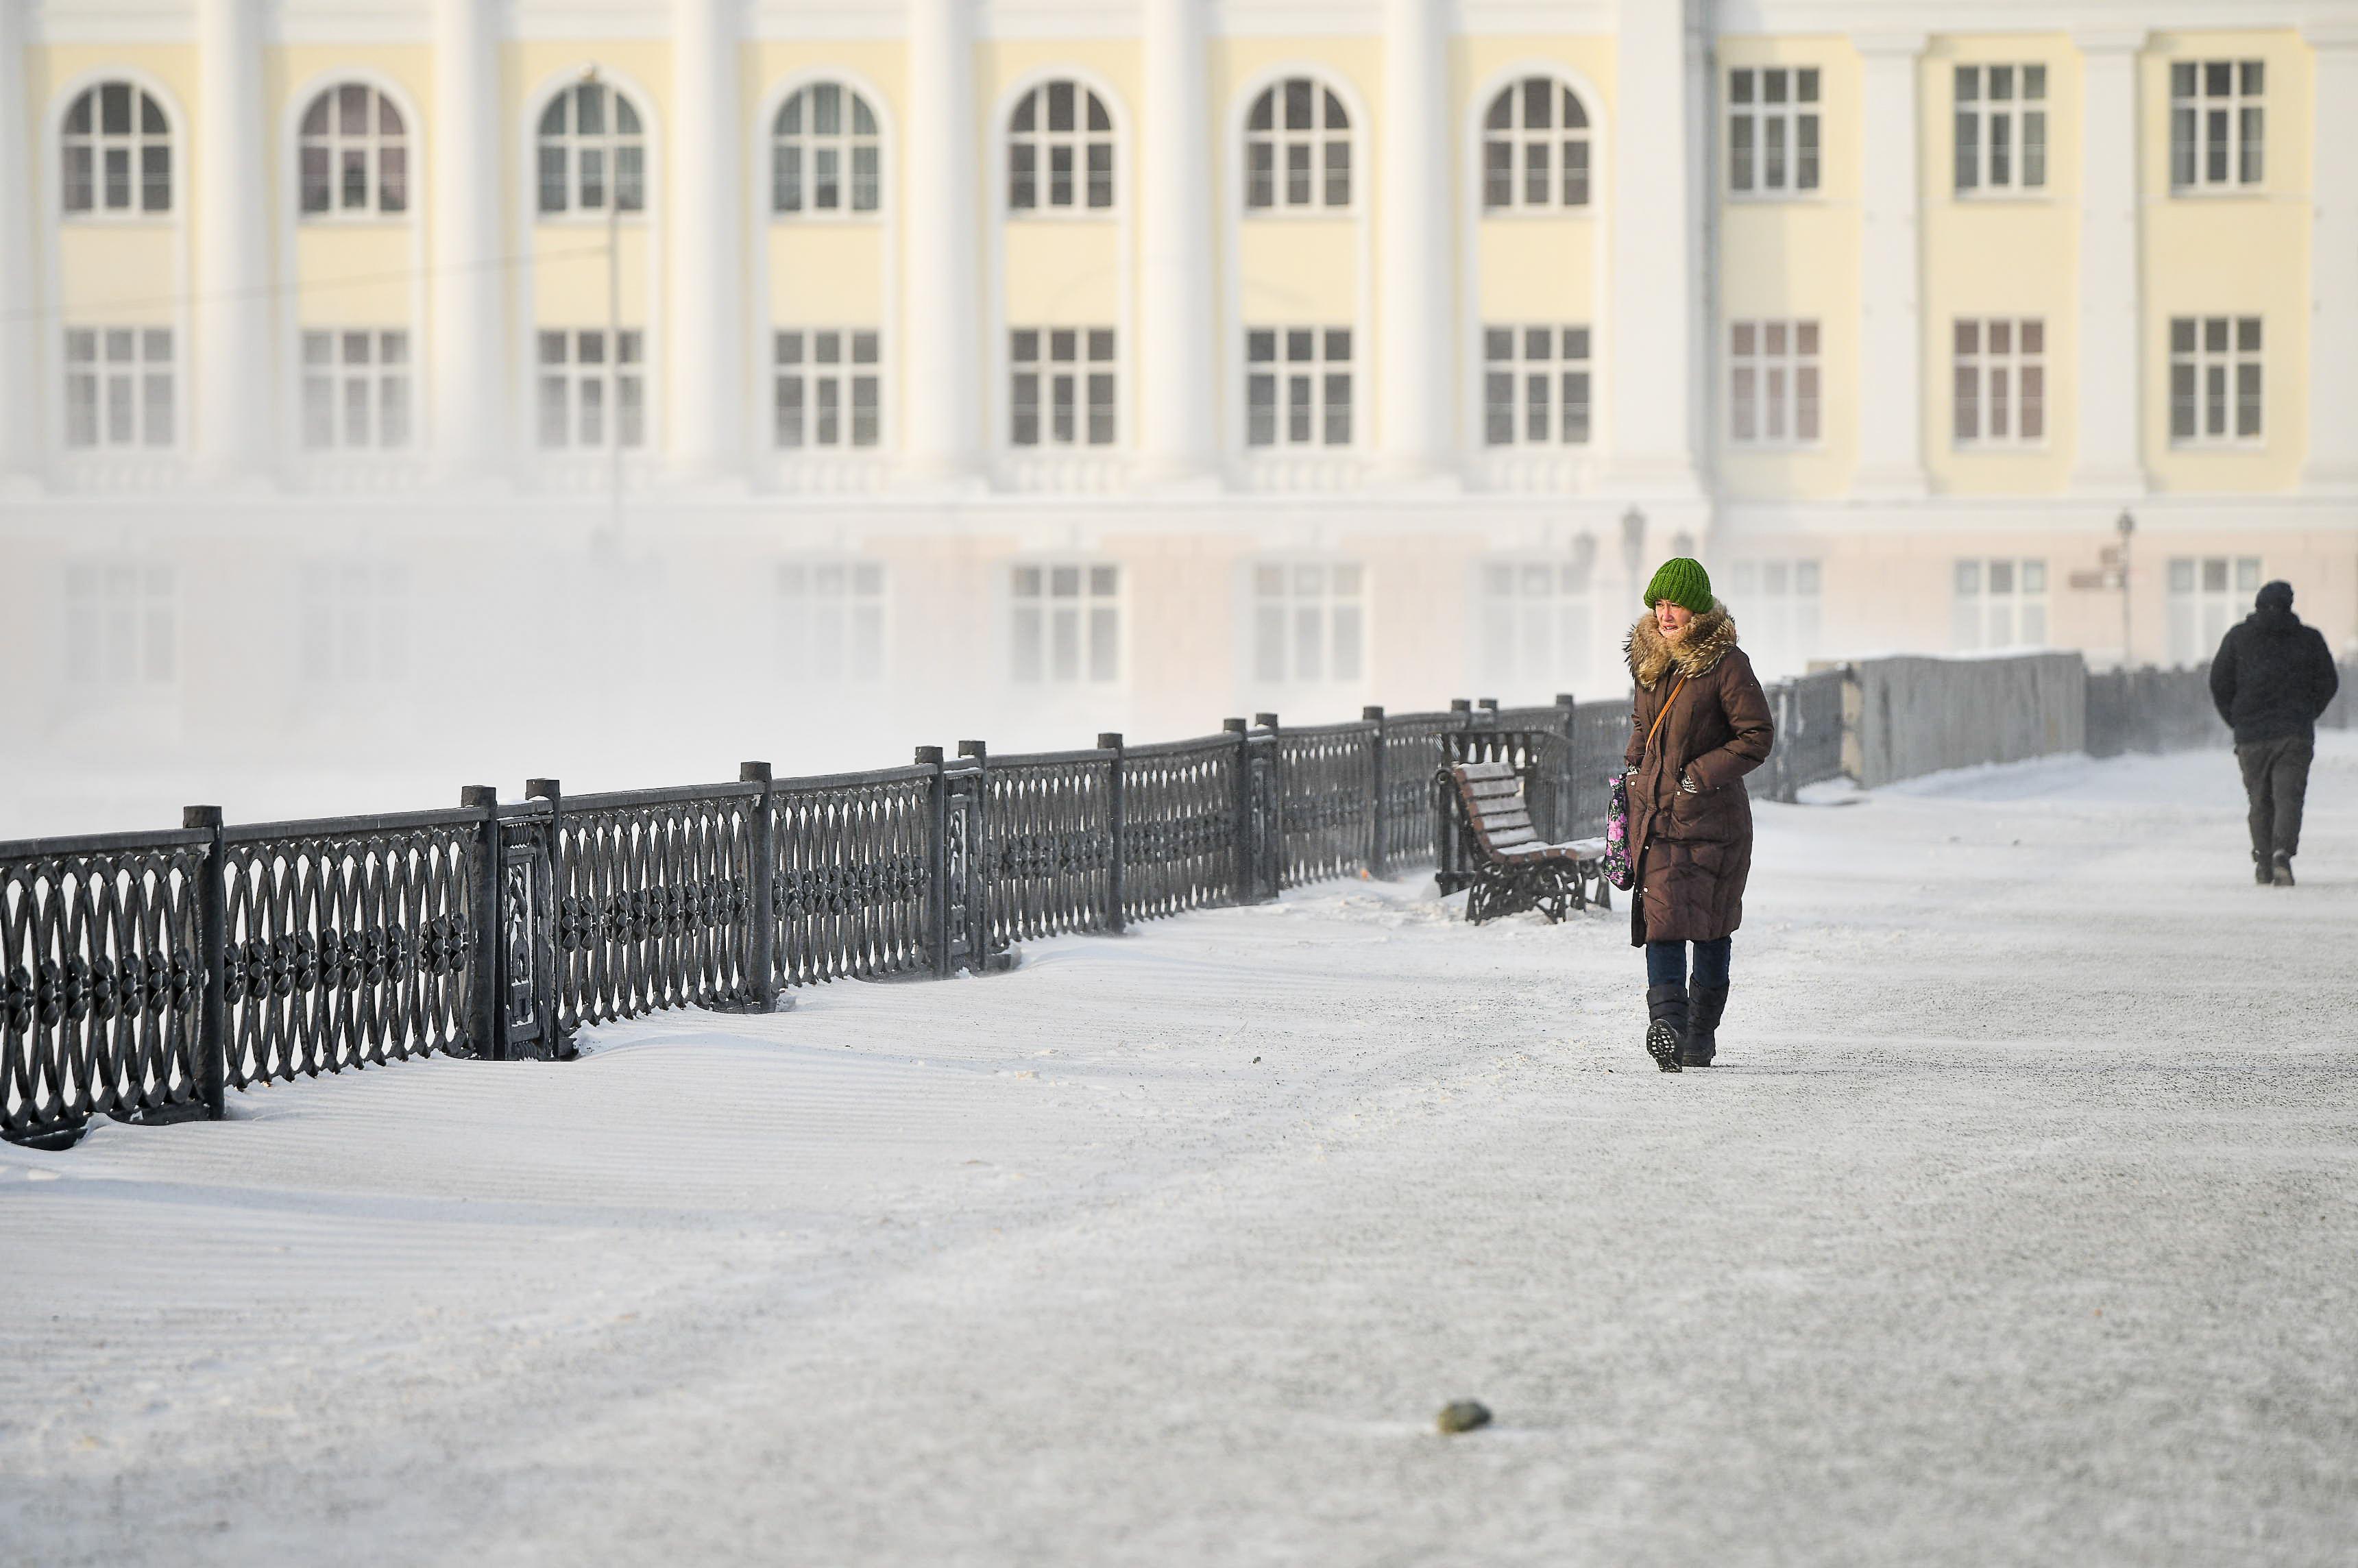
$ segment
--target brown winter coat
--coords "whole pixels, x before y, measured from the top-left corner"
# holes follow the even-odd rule
[[[1725,606],[1714,604],[1676,645],[1664,641],[1650,612],[1634,626],[1626,650],[1636,686],[1632,729],[1626,761],[1637,772],[1628,783],[1630,853],[1639,881],[1632,903],[1632,940],[1716,940],[1739,926],[1754,835],[1744,776],[1769,757],[1775,735],[1769,707]],[[1648,733],[1673,692],[1677,695],[1650,746]],[[1693,780],[1696,793],[1682,791],[1682,776]]]

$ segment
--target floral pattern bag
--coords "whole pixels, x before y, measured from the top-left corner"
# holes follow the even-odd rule
[[[1627,775],[1618,770],[1608,777],[1606,842],[1603,859],[1604,874],[1614,888],[1625,892],[1633,890],[1636,872],[1629,843],[1629,813]],[[1659,711],[1649,732],[1647,745],[1650,747],[1671,705],[1687,681],[1682,676]]]

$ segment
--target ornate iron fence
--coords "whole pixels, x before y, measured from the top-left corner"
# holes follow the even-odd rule
[[[1281,884],[1291,887],[1351,873],[1369,865],[1378,820],[1376,774],[1381,731],[1379,719],[1292,730],[1278,729],[1275,715],[1260,715],[1263,727],[1274,734],[1280,796]]]
[[[1237,808],[1241,746],[1233,734],[1180,741],[1122,748],[1120,736],[1108,736],[1120,754],[1120,845],[1117,861],[1122,892],[1120,907],[1123,921],[1154,918],[1229,901],[1236,893],[1238,842]]]
[[[972,753],[985,762],[982,843],[990,887],[989,927],[994,950],[1012,942],[1106,928],[1120,919],[1115,887],[1115,796],[1120,769],[1118,745],[1095,750],[988,759],[979,746]]]

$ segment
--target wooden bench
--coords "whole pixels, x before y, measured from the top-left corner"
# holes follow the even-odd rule
[[[1611,890],[1604,873],[1605,838],[1597,838],[1554,843],[1541,838],[1534,827],[1515,765],[1506,761],[1455,763],[1444,769],[1469,886],[1466,919],[1474,924],[1534,908],[1553,923],[1562,921],[1567,910],[1585,909],[1592,901],[1600,908],[1611,908]]]

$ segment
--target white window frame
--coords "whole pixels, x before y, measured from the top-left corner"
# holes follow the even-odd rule
[[[630,95],[610,82],[572,82],[551,96],[535,123],[531,201],[534,222],[603,222],[608,218],[607,200],[616,200],[618,215],[625,219],[644,219],[651,178],[645,115]],[[600,131],[578,130],[583,107],[593,100],[600,104]],[[557,205],[549,205],[551,155],[557,158],[563,199]],[[599,200],[587,200],[593,189]]]
[[[1119,140],[1111,113],[1103,97],[1086,82],[1073,77],[1059,77],[1036,83],[1018,98],[1009,112],[1006,133],[1006,210],[1008,218],[1109,218],[1120,210]],[[1059,91],[1071,93],[1072,125],[1063,129],[1049,128]],[[1060,154],[1066,162],[1065,200],[1056,200],[1055,166]],[[1104,200],[1097,200],[1101,162]]]
[[[1357,445],[1359,422],[1354,356],[1358,334],[1349,326],[1260,326],[1245,328],[1245,445],[1252,452],[1351,450]],[[1260,422],[1265,407],[1270,420],[1265,436]]]
[[[2265,321],[2259,315],[2216,316],[2172,317],[2169,325],[2169,443],[2174,449],[2255,449],[2265,445],[2266,433]]]
[[[2208,662],[2229,629],[2247,612],[2264,579],[2261,557],[2170,557],[2167,566],[2168,633],[2171,664],[2181,666]]]
[[[67,563],[63,576],[65,683],[77,692],[163,691],[178,681],[177,578],[172,566],[121,560],[79,560]]]
[[[2047,562],[2037,557],[1957,559],[1952,568],[1952,640],[1956,651],[1968,652],[2049,646],[2050,622]],[[2002,626],[2004,637],[1994,634]]]
[[[650,376],[644,358],[645,333],[641,329],[622,328],[617,343],[609,343],[605,329],[541,327],[535,331],[535,440],[540,452],[611,451],[618,440],[624,452],[645,449],[652,415],[647,399]],[[561,395],[565,439],[549,440],[552,396]],[[629,438],[624,438],[624,414],[628,410],[635,427]],[[564,341],[561,356],[551,359],[555,340]],[[586,439],[583,433],[595,422],[596,438]],[[594,358],[588,351],[594,342],[597,351]]]
[[[296,178],[297,217],[302,224],[407,219],[412,186],[411,142],[405,114],[391,95],[369,82],[348,81],[331,84],[316,93],[298,124]],[[352,94],[360,95],[365,126],[357,132],[347,128],[346,112]],[[322,206],[311,205],[315,188],[310,168],[315,157],[325,165]],[[360,176],[360,200],[354,203],[345,175],[355,168]]]
[[[1736,200],[1777,200],[1815,198],[1823,189],[1824,155],[1823,136],[1823,69],[1813,65],[1752,65],[1728,68],[1726,105],[1726,193]],[[1779,178],[1770,182],[1772,147]]]
[[[380,558],[351,557],[304,560],[297,567],[297,663],[306,686],[335,687],[384,687],[399,685],[412,671],[409,645],[413,624],[410,571],[406,563]]]
[[[1355,211],[1357,178],[1351,116],[1339,92],[1324,80],[1311,75],[1290,75],[1270,83],[1251,103],[1246,119],[1243,184],[1245,214],[1255,220],[1285,215],[1341,216]],[[1295,124],[1296,90],[1306,102],[1306,124]],[[1301,185],[1294,184],[1298,161]]]
[[[866,559],[817,557],[780,560],[773,574],[776,666],[780,678],[799,687],[871,686],[883,682],[888,673],[889,577],[884,563]]]
[[[773,332],[772,440],[774,450],[789,454],[880,450],[884,441],[882,331],[864,328],[813,327],[778,329]]]
[[[1732,321],[1728,325],[1728,441],[1746,449],[1809,449],[1823,441],[1823,336],[1821,323],[1813,319],[1778,319]],[[1750,430],[1745,428],[1748,395],[1751,413]]]
[[[866,222],[880,217],[884,203],[883,144],[881,124],[869,102],[849,83],[831,80],[809,81],[789,95],[773,116],[771,141],[771,211],[775,218],[795,222]],[[822,205],[817,199],[827,188],[818,178],[822,161],[831,159],[835,165],[837,200]],[[819,129],[821,110],[830,93],[835,95],[835,130]]]
[[[1109,450],[1121,444],[1117,330],[1112,327],[1024,327],[1009,329],[1009,449],[1019,453],[1044,450]],[[1070,420],[1060,429],[1059,419]]]
[[[1010,682],[1024,688],[1103,687],[1120,684],[1126,665],[1126,571],[1118,562],[1059,558],[1017,562],[1008,571]]]
[[[1594,199],[1594,128],[1585,103],[1569,84],[1552,76],[1529,75],[1505,84],[1485,109],[1482,135],[1481,196],[1484,217],[1525,213],[1557,213],[1586,211]],[[1535,111],[1549,122],[1544,125],[1532,125]],[[1499,200],[1502,181],[1506,199]]]
[[[62,222],[116,222],[167,220],[176,216],[179,180],[172,124],[160,99],[137,81],[124,78],[109,78],[92,83],[69,102],[59,119],[59,208]],[[122,132],[105,130],[105,94],[118,91],[126,94],[127,125]],[[106,168],[111,155],[120,154],[124,163],[124,203],[119,207],[110,202]],[[70,207],[76,189],[72,169],[79,152],[88,156],[88,207]],[[75,114],[87,103],[90,112],[85,129],[73,129]],[[162,204],[148,205],[153,188],[161,179]],[[150,167],[160,160],[160,171]]]
[[[1742,626],[1746,643],[1756,661],[1770,668],[1798,672],[1816,650],[1823,628],[1823,564],[1814,557],[1745,557],[1729,563],[1727,601]]]
[[[2049,415],[2044,320],[2037,318],[1959,318],[1952,325],[1952,445],[1960,450],[2045,447]]]
[[[2048,67],[2042,62],[1962,62],[1953,68],[1951,82],[1953,99],[1952,189],[1960,199],[2044,194],[2048,183],[2049,145]]]
[[[1485,683],[1496,689],[1538,693],[1579,688],[1590,676],[1599,627],[1595,540],[1586,538],[1569,558],[1506,558],[1483,561],[1478,568],[1476,622],[1479,636],[1478,663]]]
[[[415,444],[415,367],[406,329],[355,328],[307,329],[301,333],[302,444],[308,452],[406,450]]]
[[[64,385],[64,441],[67,450],[80,452],[172,451],[180,445],[178,346],[175,329],[168,326],[74,326],[63,329],[61,349]],[[81,426],[83,408],[87,407],[89,424]]]
[[[1592,330],[1585,324],[1538,325],[1490,324],[1483,328],[1483,444],[1488,449],[1585,448],[1593,440],[1595,414]],[[1547,427],[1541,433],[1533,434],[1534,416]]]
[[[1361,562],[1289,558],[1256,560],[1249,568],[1250,673],[1255,689],[1356,688],[1366,686],[1369,663],[1368,571]]]
[[[2238,59],[2181,59],[2169,61],[2170,131],[2169,176],[2174,196],[2249,192],[2266,184],[2266,60]]]

